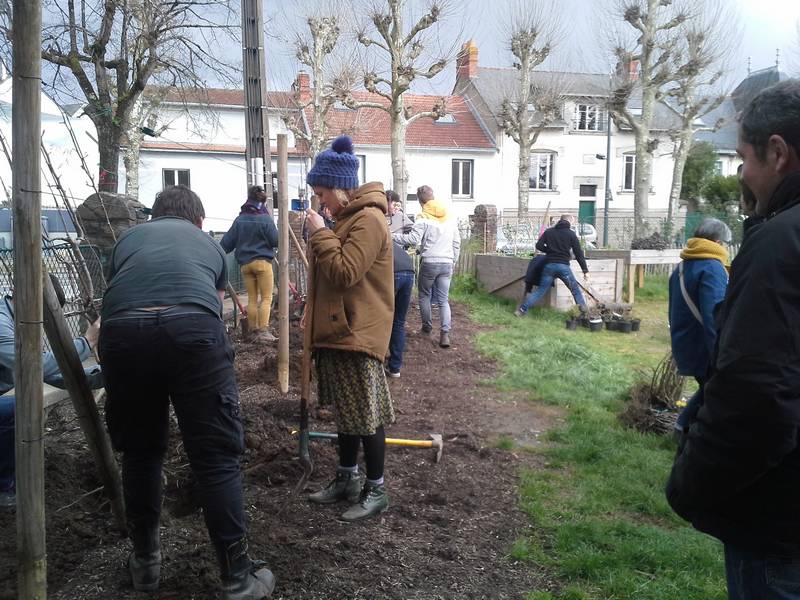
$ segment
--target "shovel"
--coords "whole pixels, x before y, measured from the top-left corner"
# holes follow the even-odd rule
[[[307,254],[308,259],[307,276],[307,293],[305,309],[306,316],[303,343],[303,351],[301,364],[300,421],[300,427],[298,439],[300,463],[303,469],[303,474],[295,489],[295,493],[300,493],[306,486],[313,471],[313,463],[310,456],[309,445],[309,414],[308,405],[310,392],[311,374],[311,349],[313,338],[314,284],[315,258],[309,246]]]
[[[229,295],[235,303],[241,315],[240,320],[243,335],[247,335],[249,330],[248,323],[248,317],[247,312],[240,299],[237,293],[229,281],[227,284],[227,291]]]

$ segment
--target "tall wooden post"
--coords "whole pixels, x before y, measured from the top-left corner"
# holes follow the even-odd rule
[[[46,554],[45,537],[42,340],[42,257],[40,177],[41,95],[41,2],[13,2],[13,83],[12,138],[14,157],[12,168],[12,186],[14,253],[15,361],[16,415],[16,454],[18,589],[18,598],[44,600],[46,596]]]
[[[78,420],[96,464],[100,478],[111,504],[111,508],[119,531],[125,534],[127,530],[120,473],[107,435],[95,402],[94,396],[84,372],[53,286],[47,275],[43,280],[44,303],[44,326],[66,388],[69,392]]]
[[[289,234],[290,230],[289,219],[288,168],[288,143],[286,134],[277,134],[277,150],[278,154],[277,169],[278,180],[279,250],[279,319],[278,376],[280,391],[284,394],[288,392],[289,384],[289,258],[290,251],[289,244]]]

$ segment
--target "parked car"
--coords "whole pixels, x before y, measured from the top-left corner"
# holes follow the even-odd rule
[[[522,254],[535,252],[535,245],[537,240],[528,235],[517,235],[510,239],[507,235],[503,227],[498,227],[497,232],[497,252],[510,255]]]
[[[576,232],[579,238],[587,248],[594,249],[597,247],[597,232],[594,226],[589,223],[579,223],[576,227]]]

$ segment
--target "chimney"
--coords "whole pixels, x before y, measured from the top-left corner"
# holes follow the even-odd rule
[[[457,57],[457,80],[464,79],[472,79],[477,77],[478,73],[478,48],[472,40],[470,40],[461,46],[462,47]]]
[[[293,86],[295,92],[297,93],[300,104],[308,103],[311,99],[310,75],[304,71],[300,71]]]
[[[628,64],[628,79],[633,82],[638,81],[640,73],[641,65],[640,60],[631,60]]]

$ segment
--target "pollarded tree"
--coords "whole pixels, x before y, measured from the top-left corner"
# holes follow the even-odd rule
[[[43,30],[42,57],[50,66],[50,84],[58,92],[78,98],[79,93],[87,103],[85,111],[97,129],[100,160],[99,169],[99,190],[117,192],[120,146],[132,126],[131,115],[146,86],[159,80],[183,87],[203,87],[207,78],[230,82],[239,82],[239,70],[221,60],[214,51],[221,46],[220,36],[230,36],[233,40],[240,26],[229,0],[54,0],[46,6],[51,10]],[[13,29],[5,28],[5,37],[13,42]]]
[[[426,33],[441,20],[444,9],[441,1],[434,1],[423,16],[418,19],[409,30],[405,25],[407,0],[385,0],[385,3],[373,4],[369,12],[371,22],[375,35],[371,35],[366,31],[359,32],[357,39],[365,48],[375,47],[379,56],[388,64],[388,73],[382,75],[376,70],[367,70],[363,78],[364,88],[378,98],[375,100],[356,100],[351,89],[341,88],[336,91],[343,104],[351,109],[370,108],[382,110],[389,114],[391,126],[391,156],[393,188],[405,203],[408,179],[405,161],[406,132],[409,125],[420,118],[438,119],[446,114],[446,103],[443,97],[429,110],[416,110],[414,106],[406,103],[404,96],[416,79],[421,78],[429,80],[437,76],[448,63],[448,59],[442,56],[431,58],[422,65],[427,39]]]
[[[676,47],[673,62],[679,66],[660,99],[662,104],[676,117],[678,124],[672,135],[674,144],[673,155],[674,160],[673,175],[668,207],[667,222],[672,227],[675,211],[681,195],[684,168],[696,133],[702,131],[713,131],[724,125],[722,118],[708,124],[702,119],[716,110],[725,100],[727,91],[721,83],[726,67],[726,62],[731,52],[730,40],[738,39],[736,21],[729,11],[721,9],[721,5],[709,2],[705,7],[706,11],[687,20],[680,28],[683,32]]]
[[[618,66],[617,78],[610,105],[616,120],[628,126],[635,134],[634,231],[634,239],[642,237],[646,233],[653,158],[660,141],[653,131],[657,105],[664,95],[663,87],[674,80],[683,65],[675,63],[682,32],[681,25],[691,17],[680,0],[620,0],[616,15],[633,30],[633,39],[629,44],[623,41],[616,44],[614,50]],[[634,92],[641,94],[641,112],[632,110],[629,102]]]
[[[519,145],[518,180],[518,214],[522,216],[528,213],[530,182],[530,156],[541,132],[561,115],[563,99],[559,89],[561,82],[553,75],[535,77],[536,69],[550,56],[556,31],[555,6],[551,3],[533,0],[518,3],[510,13],[510,19],[507,25],[510,50],[515,59],[513,65],[517,72],[515,87],[507,93],[501,104],[500,117],[503,131]]]

